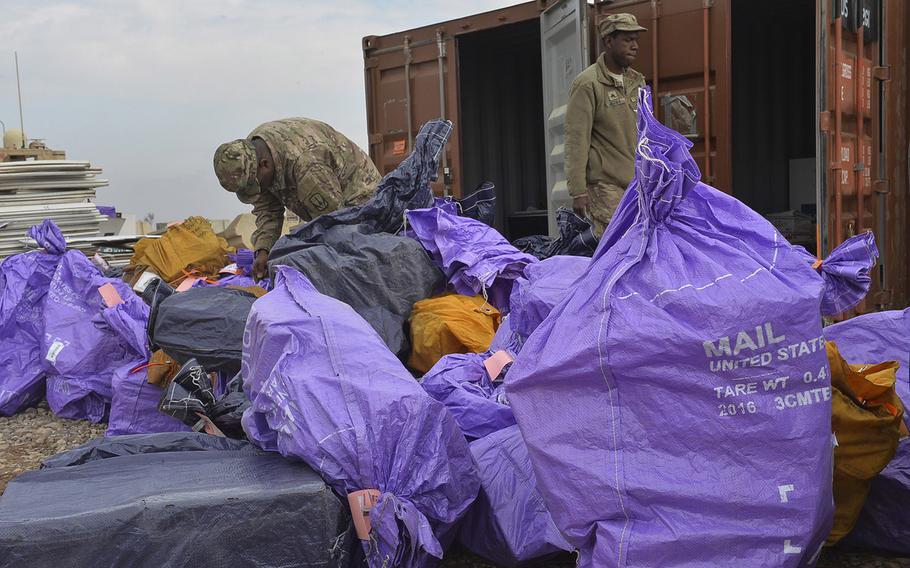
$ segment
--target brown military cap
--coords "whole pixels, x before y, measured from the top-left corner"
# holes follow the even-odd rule
[[[216,175],[222,187],[231,192],[244,196],[254,195],[260,191],[257,175],[257,157],[254,145],[247,139],[238,139],[219,146],[214,155],[214,167]]]
[[[601,20],[598,25],[600,36],[604,37],[618,31],[632,32],[639,31],[647,31],[647,29],[638,24],[637,19],[632,14],[626,13],[620,13],[618,14],[610,14]]]

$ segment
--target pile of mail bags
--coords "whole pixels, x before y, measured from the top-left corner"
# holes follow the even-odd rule
[[[112,379],[115,372],[134,358],[105,318],[105,312],[117,304],[125,304],[142,327],[146,318],[141,301],[125,283],[118,279],[107,278],[80,251],[67,251],[64,237],[52,221],[45,220],[42,224],[31,228],[29,234],[43,250],[13,256],[6,259],[0,267],[0,406],[0,413],[9,415],[37,403],[45,393],[50,407],[58,416],[100,422],[107,419],[112,397]]]

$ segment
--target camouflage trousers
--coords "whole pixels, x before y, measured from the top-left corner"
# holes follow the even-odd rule
[[[624,189],[618,186],[604,182],[596,182],[587,186],[588,205],[587,210],[587,216],[592,221],[594,232],[599,238],[602,235],[620,202],[625,191]]]

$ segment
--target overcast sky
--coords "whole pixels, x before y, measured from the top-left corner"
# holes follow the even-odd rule
[[[69,1],[4,0],[0,25],[0,119],[8,128],[19,127],[13,50],[18,49],[26,133],[28,137],[45,139],[49,147],[66,150],[68,159],[87,160],[103,168],[111,187],[98,190],[98,204],[114,204],[118,210],[143,215],[153,211],[158,222],[200,213],[211,218],[230,218],[249,209],[219,186],[212,170],[212,154],[219,143],[244,136],[261,122],[291,116],[306,116],[328,122],[364,148],[367,140],[361,38],[372,34],[381,35],[514,4],[514,0],[327,1],[295,0],[89,0]]]

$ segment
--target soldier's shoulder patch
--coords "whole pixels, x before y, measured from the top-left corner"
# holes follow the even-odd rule
[[[309,200],[310,204],[314,206],[317,210],[321,211],[325,211],[328,207],[328,203],[324,196],[320,193],[315,193],[310,196]]]

